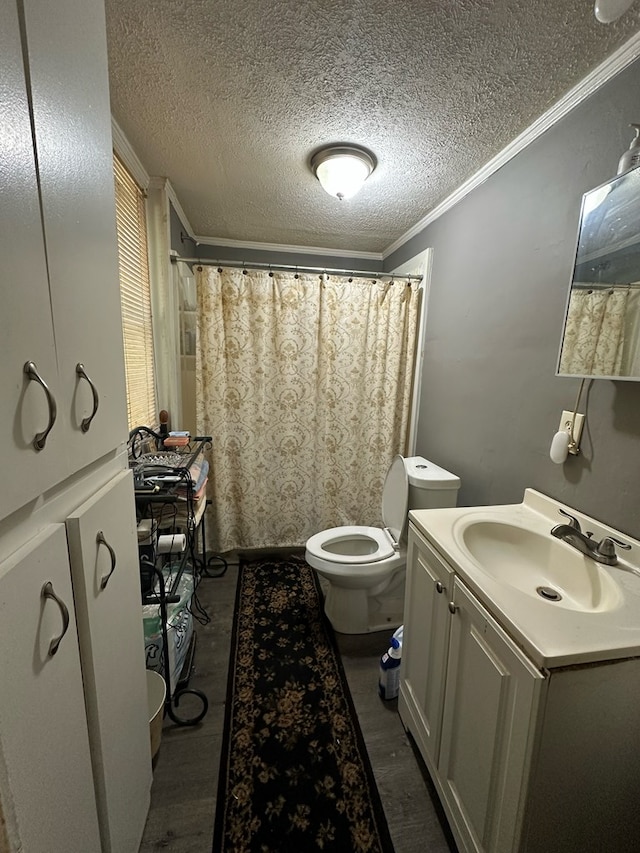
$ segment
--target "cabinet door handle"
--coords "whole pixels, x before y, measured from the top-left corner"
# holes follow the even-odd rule
[[[90,386],[93,398],[93,409],[90,415],[82,420],[81,425],[82,432],[86,433],[89,429],[92,421],[98,411],[99,403],[99,398],[97,390],[94,384],[86,372],[83,364],[79,362],[76,366],[76,373],[79,377],[84,379]]]
[[[449,610],[451,614],[455,614],[456,612],[459,608],[453,601],[450,601],[448,605]]]
[[[49,421],[46,429],[36,434],[32,442],[33,446],[36,451],[41,451],[45,446],[48,435],[53,427],[57,416],[57,407],[56,402],[49,388],[38,372],[35,362],[29,361],[24,364],[24,373],[28,376],[30,380],[38,382],[44,390],[47,400],[49,411]]]
[[[100,589],[104,591],[116,567],[116,554],[112,546],[107,541],[102,531],[97,532],[96,541],[98,546],[103,545],[108,549],[111,560],[111,568],[107,575],[102,578],[100,584]]]
[[[43,585],[41,593],[43,598],[48,599],[52,599],[59,607],[62,615],[63,623],[62,633],[57,637],[51,640],[48,652],[49,657],[53,657],[56,653],[62,640],[68,630],[70,619],[68,609],[63,600],[57,596],[50,581]]]
[[[437,581],[435,585],[437,593],[441,594],[444,592],[445,588],[441,582],[442,581]]]

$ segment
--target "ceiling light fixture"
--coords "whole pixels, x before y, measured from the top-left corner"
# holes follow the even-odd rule
[[[366,180],[376,167],[376,160],[373,154],[358,146],[350,145],[333,145],[321,149],[312,156],[310,163],[311,168],[325,191],[329,194],[341,200],[351,198],[359,191]]]
[[[602,23],[608,24],[616,20],[624,14],[633,4],[634,0],[596,0],[594,12],[597,20]]]

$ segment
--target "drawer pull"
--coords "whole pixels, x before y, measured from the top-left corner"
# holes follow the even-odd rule
[[[441,594],[444,592],[445,588],[441,582],[442,581],[437,581],[435,585],[437,593]]]
[[[79,377],[84,379],[90,386],[93,398],[93,409],[90,415],[82,420],[81,425],[82,432],[86,433],[89,429],[92,421],[98,411],[99,403],[99,398],[96,387],[86,372],[83,364],[79,362],[76,366],[76,373]]]
[[[35,362],[29,361],[24,364],[24,373],[28,376],[30,380],[38,382],[44,390],[47,400],[49,411],[49,422],[46,429],[36,434],[32,442],[33,446],[36,451],[41,451],[45,446],[48,435],[53,427],[57,416],[57,407],[56,402],[49,388],[38,372]]]
[[[97,546],[103,545],[108,549],[111,560],[111,568],[107,575],[102,578],[100,584],[100,589],[104,591],[116,567],[116,555],[114,549],[106,540],[102,531],[99,531],[96,537]]]
[[[62,633],[57,637],[51,640],[49,647],[48,654],[51,658],[55,655],[63,638],[68,630],[70,620],[68,608],[62,600],[58,597],[54,591],[52,583],[49,581],[44,584],[41,594],[43,598],[54,600],[59,607],[62,615],[63,623]]]
[[[449,610],[451,614],[455,614],[456,612],[459,608],[452,600],[448,605]]]

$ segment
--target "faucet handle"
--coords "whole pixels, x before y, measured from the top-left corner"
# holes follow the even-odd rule
[[[604,537],[598,545],[596,549],[596,552],[604,556],[615,556],[616,552],[615,545],[625,550],[631,550],[631,545],[630,545],[619,540],[612,536],[608,537]]]
[[[559,508],[558,512],[569,519],[570,526],[580,532],[581,531],[581,527],[580,523],[577,518],[560,508]]]
[[[609,539],[620,547],[625,550],[631,550],[631,545],[622,541],[621,541],[616,538],[611,536],[612,537],[608,537]]]

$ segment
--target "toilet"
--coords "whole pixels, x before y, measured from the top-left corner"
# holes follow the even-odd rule
[[[406,542],[409,510],[449,507],[456,506],[460,481],[457,476],[418,456],[404,458],[398,454],[393,460],[386,476],[382,499],[382,518],[384,527],[351,526],[334,527],[315,534],[306,541],[305,560],[317,572],[325,597],[325,612],[335,630],[347,634],[358,634],[385,630],[403,623],[404,593],[406,566]]]

